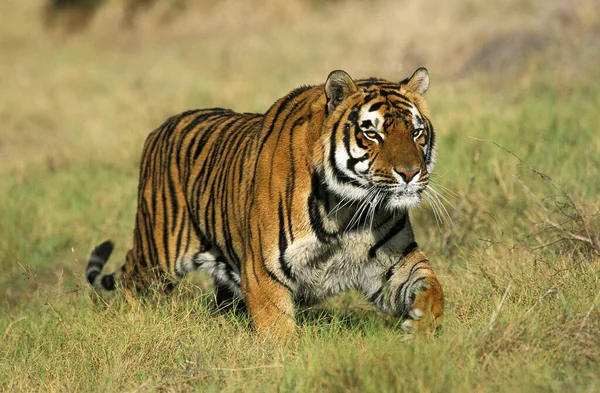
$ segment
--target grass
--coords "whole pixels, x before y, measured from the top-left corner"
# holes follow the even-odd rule
[[[516,10],[486,8],[475,2],[428,2],[405,9],[380,0],[376,11],[359,2],[291,2],[285,7],[276,2],[251,13],[226,2],[212,9],[203,2],[166,22],[159,7],[140,16],[135,30],[108,29],[120,21],[118,3],[108,1],[88,30],[70,38],[42,30],[35,0],[4,2],[0,13],[10,15],[0,33],[0,239],[0,391],[217,391],[494,392],[498,391],[595,392],[600,384],[600,269],[599,169],[600,90],[594,41],[598,36],[595,2],[579,2],[573,10],[553,6],[535,14],[539,1],[520,2]],[[435,339],[406,336],[354,294],[345,294],[316,309],[300,312],[297,338],[282,344],[254,334],[246,317],[216,311],[208,279],[200,275],[185,281],[172,296],[154,295],[137,309],[129,308],[118,295],[103,302],[93,297],[82,274],[92,246],[109,237],[118,245],[108,269],[116,269],[131,244],[141,144],[148,133],[168,116],[193,107],[225,106],[241,111],[263,111],[277,98],[299,85],[321,83],[331,69],[344,68],[356,77],[372,75],[401,79],[423,64],[428,65],[434,83],[427,94],[440,148],[434,183],[447,188],[449,222],[438,224],[428,205],[415,210],[412,218],[418,241],[434,264],[446,293],[447,303],[444,326]],[[489,15],[503,12],[505,26],[529,31],[559,11],[579,22],[547,34],[552,45],[528,55],[503,72],[461,74],[461,68],[483,39],[503,33],[501,25],[490,23]],[[428,14],[432,26],[418,36],[416,19],[434,4],[438,12]],[[364,15],[373,15],[373,29],[348,31],[348,26],[365,20]],[[407,27],[401,31],[387,20],[402,20]],[[572,35],[578,36],[578,45],[566,45],[565,41]],[[212,18],[197,17],[210,10]]]

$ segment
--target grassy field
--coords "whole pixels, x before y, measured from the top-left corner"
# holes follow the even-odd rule
[[[507,1],[484,5],[474,1],[288,1],[161,2],[138,17],[133,28],[123,28],[121,2],[108,0],[86,29],[75,34],[43,27],[39,2],[32,0],[7,0],[0,5],[0,377],[0,391],[81,391],[480,392],[597,392],[600,388],[600,86],[600,6],[593,1]],[[169,115],[193,108],[223,106],[242,111],[263,111],[276,99],[299,85],[323,83],[329,71],[341,67],[355,77],[377,76],[400,80],[422,64],[429,68],[433,83],[427,95],[439,141],[439,156],[434,182],[446,191],[448,216],[440,224],[427,203],[413,212],[416,237],[439,274],[447,301],[444,325],[435,339],[406,336],[355,294],[345,294],[320,307],[299,312],[298,336],[288,343],[276,343],[254,333],[245,317],[216,311],[209,281],[201,274],[186,281],[171,296],[154,295],[138,309],[129,308],[118,296],[104,302],[93,297],[83,275],[89,251],[99,242],[110,237],[118,246],[107,269],[117,269],[131,243],[141,147],[146,135]]]

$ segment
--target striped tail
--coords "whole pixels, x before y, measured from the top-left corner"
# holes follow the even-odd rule
[[[86,270],[86,277],[89,283],[97,290],[107,290],[111,291],[115,289],[115,280],[114,273],[108,274],[102,274],[102,271],[112,252],[114,247],[112,241],[107,240],[94,249],[90,257]]]

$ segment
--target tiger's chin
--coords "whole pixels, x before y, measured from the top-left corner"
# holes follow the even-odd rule
[[[406,192],[408,193],[396,194],[391,194],[387,200],[387,205],[386,205],[389,210],[398,211],[398,210],[405,211],[411,208],[418,206],[423,199],[420,193],[416,192]]]

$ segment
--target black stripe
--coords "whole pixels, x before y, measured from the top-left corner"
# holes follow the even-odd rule
[[[336,137],[336,133],[340,123],[339,119],[334,125],[332,131],[331,129],[330,144],[330,149],[329,160],[330,166],[334,171],[338,169],[337,168],[335,158]]]
[[[92,271],[87,274],[86,277],[89,283],[93,285],[93,283],[97,276],[101,274],[101,272],[99,271]]]
[[[359,138],[360,134],[362,134],[362,130],[358,127],[355,127],[355,131],[354,133],[356,145],[363,150],[368,150],[367,144],[363,143],[362,136],[362,138]],[[349,129],[345,129],[345,134],[348,133],[348,144],[347,148],[348,154],[352,159],[352,156],[350,152],[349,139]],[[379,135],[378,134],[376,138],[380,143],[381,141]],[[343,141],[346,143],[346,139]],[[346,138],[346,134],[345,137]]]
[[[378,298],[382,295],[383,287],[381,287],[375,291],[368,299],[370,302],[375,303],[377,302]]]
[[[339,121],[334,124],[333,130],[331,131],[330,144],[330,149],[329,160],[330,166],[333,171],[334,177],[341,183],[347,183],[359,187],[362,185],[356,180],[351,178],[344,173],[337,167],[335,159],[336,136],[336,132],[339,126]]]
[[[191,224],[186,220],[189,216],[186,211],[185,215],[182,215],[180,225],[178,226],[179,230],[175,237],[175,251],[173,264],[173,268],[170,272],[174,271],[174,270],[177,265],[178,256],[186,255],[185,254],[189,245],[189,236],[190,228]],[[172,221],[177,221],[177,217],[175,215]],[[182,250],[183,245],[185,245],[186,249]],[[185,237],[185,243],[184,240],[184,235]]]
[[[351,122],[356,122],[358,119],[359,106],[357,105],[353,107],[353,108],[349,114],[348,116],[348,120]]]
[[[280,256],[279,258],[281,269],[284,274],[288,280],[293,280],[294,276],[290,266],[287,262],[285,257],[285,253],[288,245],[285,229],[285,222],[283,208],[283,203],[280,197],[278,209],[279,227],[279,246]]]
[[[410,242],[405,249],[402,254],[403,258],[404,258],[407,256],[416,249],[418,248],[418,244],[415,242]]]
[[[423,259],[413,265],[410,272],[408,276],[404,282],[398,286],[398,291],[396,295],[396,301],[402,301],[405,297],[407,290],[409,289],[406,284],[409,283],[413,275],[418,271],[423,269],[430,270],[428,267],[418,266],[429,261],[427,259]]]
[[[154,226],[152,221],[152,217],[155,217],[155,212],[148,209],[147,201],[144,199],[141,205],[142,209],[142,212],[138,214],[138,219],[141,214],[141,220],[143,224],[136,228],[137,232],[137,242],[135,242],[146,246],[146,253],[143,248],[141,253],[137,253],[137,259],[134,267],[138,264],[142,267],[146,268],[148,263],[158,263],[158,253],[152,229]],[[143,228],[146,233],[140,233]],[[149,261],[146,261],[146,257],[148,257]]]
[[[101,282],[103,288],[110,291],[115,289],[115,279],[113,274],[109,274],[111,275],[106,275],[102,277]]]
[[[383,104],[383,102],[378,102],[380,103],[376,103],[371,106],[368,111],[371,112],[377,111]]]
[[[363,120],[360,125],[361,128],[368,128],[373,127],[373,124],[371,120]]]
[[[162,248],[164,252],[164,257],[166,270],[169,271],[170,269],[170,256],[171,252],[169,244],[169,221],[170,202],[168,201],[167,190],[167,186],[161,181],[162,188],[161,186],[162,192],[161,194],[162,198],[162,209],[163,221],[160,229],[162,232]],[[159,260],[157,261],[159,266],[160,266]],[[168,165],[168,161],[166,164]]]
[[[367,79],[357,81],[358,86],[368,88],[381,82],[382,80],[378,78],[372,77]]]
[[[364,161],[369,159],[369,154],[367,153],[362,156],[357,158],[350,157],[347,161],[348,168],[349,170],[351,165],[353,171],[356,172],[353,168],[360,162]],[[376,155],[370,163],[369,161],[369,165],[368,168],[370,168],[372,164],[372,161],[375,159]]]
[[[434,129],[431,123],[428,118],[425,118],[429,132],[428,143],[429,145],[426,160],[425,159],[426,164],[430,164],[431,163],[432,153],[434,149],[436,140],[436,137]]]
[[[386,282],[389,281],[395,272],[398,265],[399,264],[394,264],[396,265],[391,266],[388,270],[385,275],[385,278]]]
[[[383,246],[404,228],[406,224],[407,220],[407,214],[404,214],[400,220],[393,225],[391,229],[372,246],[368,253],[369,258],[375,258],[377,250]]]
[[[325,188],[325,186],[319,173],[314,172],[311,179],[311,183],[312,191],[308,198],[308,206],[309,218],[312,230],[316,235],[319,241],[325,243],[329,243],[337,238],[337,234],[326,231],[323,224],[323,218],[320,211],[320,207],[324,204],[327,198]]]
[[[285,287],[289,291],[291,292],[291,288],[280,280],[274,273],[270,271],[266,265],[265,259],[262,250],[262,235],[259,227],[257,227],[257,231],[258,237],[259,248],[258,252],[260,256],[260,262],[264,270],[273,281]],[[260,281],[257,274],[255,268],[255,263],[251,263],[253,269],[253,273],[257,282],[261,282]],[[254,253],[251,247],[251,252],[254,258]]]
[[[179,205],[177,197],[177,193],[173,179],[173,177],[169,174],[167,181],[168,185],[170,204],[172,208],[172,213],[170,225],[170,232],[175,234],[177,225],[177,219],[179,212]]]
[[[400,102],[405,103],[410,103],[411,101],[405,96],[401,94],[400,94],[398,90],[389,90],[381,89],[379,92],[380,95],[384,97],[390,97],[397,98]],[[394,104],[394,102],[390,101],[390,103]]]
[[[107,240],[99,245],[93,250],[92,255],[99,258],[105,262],[108,260],[114,248],[114,244],[109,240]]]
[[[295,184],[293,166],[293,153],[291,156],[292,160],[291,161],[292,169],[292,176],[289,176],[287,181],[285,193],[286,201],[286,209],[288,213],[287,216],[287,224],[288,228],[287,229],[289,233],[290,238],[290,242],[294,242],[294,236],[293,232],[292,219],[293,195]]]

